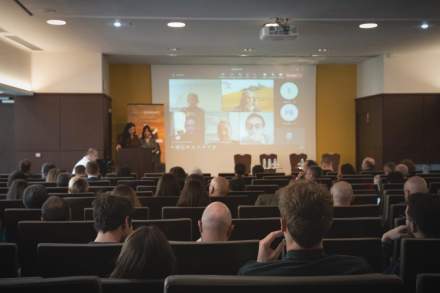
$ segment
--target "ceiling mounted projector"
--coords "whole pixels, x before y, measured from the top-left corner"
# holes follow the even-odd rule
[[[296,39],[299,35],[295,26],[289,24],[287,18],[276,18],[274,22],[265,24],[260,31],[260,40],[292,40]]]

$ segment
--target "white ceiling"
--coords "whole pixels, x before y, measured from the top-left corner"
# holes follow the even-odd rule
[[[251,64],[280,64],[300,62],[309,63],[353,63],[379,54],[421,50],[440,50],[440,1],[378,0],[272,0],[268,1],[256,0],[92,0],[20,0],[34,16],[29,16],[13,0],[0,0],[0,28],[5,30],[46,51],[70,51],[83,50],[101,52],[109,56],[111,63],[181,63],[222,64],[230,63]],[[288,17],[297,28],[300,36],[294,41],[260,41],[259,30],[264,23],[277,16]],[[165,24],[170,20],[184,20],[187,24],[186,28],[177,30],[168,28]],[[48,26],[44,21],[50,18],[63,18],[69,23],[63,27]],[[367,21],[379,22],[379,29],[365,31],[358,28],[358,24]],[[252,57],[238,57],[242,48],[253,48]],[[113,28],[111,24],[115,19],[121,19],[125,26],[119,29]],[[423,31],[417,27],[423,21],[430,21],[431,29]],[[177,57],[169,57],[169,48],[179,48]],[[317,53],[318,48],[328,48],[326,53]],[[325,55],[320,57],[310,57],[314,54]]]

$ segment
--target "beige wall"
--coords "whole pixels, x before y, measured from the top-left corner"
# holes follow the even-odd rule
[[[364,97],[384,93],[384,59],[383,55],[372,58],[370,58],[358,64],[357,69],[357,97]]]
[[[4,40],[0,39],[0,83],[17,88],[22,89],[29,91],[31,90],[31,55],[29,51],[19,48],[15,46]]]

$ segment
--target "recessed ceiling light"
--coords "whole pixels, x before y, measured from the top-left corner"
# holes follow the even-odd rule
[[[364,29],[370,29],[377,28],[378,26],[378,24],[376,23],[363,23],[359,25],[359,28]]]
[[[327,49],[325,48],[320,48],[319,47],[318,52],[327,52]]]
[[[59,26],[65,25],[66,23],[66,21],[65,20],[57,19],[49,19],[51,20],[47,20],[46,23],[50,25]]]
[[[423,22],[420,26],[421,29],[425,30],[429,28],[430,26],[427,22]]]
[[[183,22],[171,22],[167,23],[167,26],[173,28],[182,28],[186,26],[187,25]]]
[[[121,27],[122,26],[122,22],[121,24],[120,20],[116,20],[113,22],[113,26],[117,28]]]
[[[179,50],[179,48],[169,48],[169,51],[175,52]]]
[[[169,53],[171,54],[167,54],[172,57],[176,57],[178,55],[174,53]]]
[[[319,57],[321,55],[316,54],[312,54],[312,57]]]
[[[263,26],[268,27],[277,27],[280,25],[278,23],[274,22],[270,23],[267,23]]]
[[[243,48],[242,51],[244,52],[248,52],[249,53],[255,50],[252,48]]]
[[[249,55],[245,54],[241,54],[238,56],[243,57],[247,57]]]

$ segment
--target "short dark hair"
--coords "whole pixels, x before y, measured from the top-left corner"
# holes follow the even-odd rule
[[[320,243],[323,238],[331,227],[333,216],[333,209],[332,198],[328,190],[317,183],[301,180],[280,189],[279,209],[282,217],[286,223],[288,231],[294,241],[304,248],[310,248]]]
[[[142,206],[137,196],[136,192],[131,186],[124,184],[117,184],[119,185],[115,186],[111,193],[113,195],[121,196],[127,198],[131,203],[133,207],[138,207]]]
[[[127,198],[119,196],[113,195],[101,194],[103,195],[98,195],[92,204],[94,217],[95,221],[94,226],[97,232],[101,231],[102,233],[115,230],[119,227],[125,225],[125,219],[128,217],[131,226],[131,217],[134,211],[133,206]]]
[[[98,175],[100,170],[99,171],[99,166],[97,162],[95,161],[89,161],[86,165],[86,171],[87,175]]]
[[[17,179],[22,179],[27,180],[28,178],[26,174],[21,171],[17,170],[9,174],[7,184],[8,187],[11,186],[12,182]]]
[[[22,199],[24,190],[28,185],[27,186],[27,181],[23,179],[16,179],[14,180],[13,180],[11,185],[9,186],[7,196],[6,194],[6,199],[9,200],[13,200]]]
[[[27,159],[24,159],[19,162],[18,170],[19,170],[24,173],[30,173],[31,167],[31,161]]]
[[[62,221],[69,220],[70,216],[70,210],[66,202],[63,198],[56,196],[49,196],[42,206],[41,209],[42,220],[47,221]]]
[[[42,177],[45,179],[46,178],[48,174],[51,169],[56,168],[56,166],[52,163],[43,163],[42,167],[41,168]]]
[[[392,171],[387,175],[386,180],[387,183],[401,183],[405,182],[405,179],[402,173],[400,172]]]
[[[394,162],[390,161],[388,163],[387,161],[384,165],[384,168],[387,167],[392,171],[394,171],[396,166],[396,164]]]
[[[415,193],[408,196],[408,216],[416,226],[424,235],[427,238],[440,238],[440,226],[438,225],[440,222],[440,196],[438,195],[431,194]]]
[[[24,192],[23,193],[23,203],[26,208],[39,209],[47,199],[49,196],[46,187],[40,184],[34,184],[36,185],[31,185],[25,188]]]
[[[401,162],[401,164],[403,164],[407,166],[408,168],[409,174],[415,174],[416,172],[416,166],[413,160],[409,159],[403,159]]]
[[[344,164],[342,164],[341,167],[341,174],[344,175],[349,175],[356,174],[356,170],[355,170],[354,166],[348,163]]]
[[[177,166],[170,168],[169,173],[171,174],[175,177],[179,185],[180,190],[182,190],[187,175],[185,171],[182,167],[178,166]]]
[[[56,180],[56,185],[59,187],[67,187],[70,179],[70,174],[63,172],[58,174]]]
[[[316,179],[322,176],[322,169],[318,166],[311,166],[309,169],[310,172],[312,172],[314,178]]]
[[[311,159],[305,161],[305,166],[310,167],[314,166],[318,166],[317,162],[313,160],[309,160]]]
[[[174,273],[176,260],[172,249],[165,235],[155,226],[142,226],[134,231],[131,235],[128,236],[123,245],[114,269],[110,277],[113,278],[138,279],[163,279]]]
[[[258,173],[262,173],[264,172],[264,168],[260,165],[254,165],[252,168],[252,175],[254,176]]]
[[[156,189],[155,196],[179,196],[180,192],[180,188],[179,184],[174,175],[170,174],[165,174],[161,177],[160,177],[157,183]]]
[[[88,192],[89,185],[86,179],[79,177],[81,178],[76,178],[76,179],[73,183],[69,191],[71,193],[81,193]]]
[[[82,165],[79,165],[75,166],[74,170],[74,174],[76,175],[83,176],[81,175],[86,175],[86,167]]]
[[[241,163],[237,163],[234,168],[235,173],[239,176],[243,176],[246,172],[246,167],[245,165]]]

